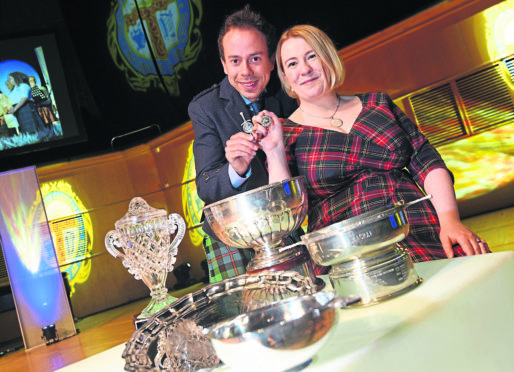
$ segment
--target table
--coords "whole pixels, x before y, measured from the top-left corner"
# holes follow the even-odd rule
[[[514,371],[514,348],[512,339],[514,334],[514,252],[503,252],[491,254],[420,263],[415,265],[417,272],[424,279],[424,283],[413,290],[397,298],[384,303],[366,308],[346,310],[340,314],[340,320],[329,342],[319,353],[311,371],[359,371],[398,370],[432,371]]]
[[[514,348],[512,340],[514,333],[514,250],[478,256],[464,257],[415,264],[416,271],[425,280],[422,284],[411,291],[393,299],[372,306],[340,310],[338,323],[326,343],[304,372],[337,371],[375,371],[379,370],[414,371],[514,371]],[[125,345],[120,345],[64,368],[59,371],[74,372],[98,370],[123,371],[124,361],[121,357]],[[230,371],[230,367],[224,366],[216,371]]]

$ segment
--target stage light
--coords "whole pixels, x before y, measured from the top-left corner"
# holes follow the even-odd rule
[[[54,343],[58,341],[57,338],[57,334],[55,326],[55,324],[51,324],[42,328],[42,337],[45,341],[46,345],[49,345]]]
[[[483,12],[483,28],[485,33],[488,51],[491,60],[495,60],[509,56],[514,52],[514,0],[507,0],[491,7]],[[511,83],[510,77],[506,75],[506,82]]]
[[[74,336],[76,332],[54,246],[39,186],[36,169],[31,167],[0,173],[0,238],[14,300],[25,347],[27,349],[57,341],[56,328],[59,327],[59,339]]]

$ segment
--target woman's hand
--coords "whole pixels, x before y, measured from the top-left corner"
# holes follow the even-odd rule
[[[274,151],[283,151],[284,147],[282,128],[280,120],[274,113],[264,110],[252,118],[254,126],[252,134],[256,142],[259,146],[266,154],[271,153]],[[260,125],[265,115],[271,118],[271,124],[267,127]]]
[[[257,144],[266,153],[269,176],[269,184],[291,178],[291,176],[286,159],[282,128],[280,119],[273,113],[268,111],[261,111],[260,113],[252,118],[254,129],[252,133]],[[264,115],[268,116],[273,121],[267,128],[261,125]]]
[[[459,214],[451,177],[449,173],[444,169],[439,168],[429,172],[425,181],[425,189],[427,193],[432,195],[431,201],[436,211],[441,228],[440,234],[440,238],[442,245],[447,257],[452,258],[454,254],[452,246],[458,244],[462,248],[466,255],[489,253],[490,251],[487,243],[462,223]]]
[[[452,246],[458,244],[468,256],[471,255],[490,253],[490,250],[488,244],[474,233],[457,218],[450,216],[439,216],[441,225],[440,238],[447,257],[452,258],[454,254]]]

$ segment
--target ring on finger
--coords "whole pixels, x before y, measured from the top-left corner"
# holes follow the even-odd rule
[[[272,121],[270,117],[264,114],[262,118],[261,123],[262,126],[267,128],[268,127],[271,125]]]

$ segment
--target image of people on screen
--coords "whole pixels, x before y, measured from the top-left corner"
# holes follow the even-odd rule
[[[51,95],[45,87],[37,84],[38,79],[33,75],[28,76],[25,72],[19,71],[12,71],[7,74],[7,79],[2,86],[2,92],[0,104],[0,108],[2,113],[2,119],[0,119],[0,145],[1,149],[5,149],[13,147],[18,147],[30,144],[51,141],[62,135],[62,132],[57,114],[57,110]]]
[[[28,78],[31,89],[32,98],[36,106],[37,111],[44,123],[46,127],[51,128],[54,124],[57,125],[58,124],[58,120],[56,116],[56,109],[50,96],[49,91],[45,87],[37,85],[36,76],[29,76]]]
[[[49,140],[53,135],[53,129],[46,127],[37,110],[37,108],[32,97],[28,76],[22,72],[14,71],[9,74],[9,82],[14,87],[10,95],[13,106],[9,111],[9,113],[15,115],[19,123],[21,133],[37,134],[38,140]]]

